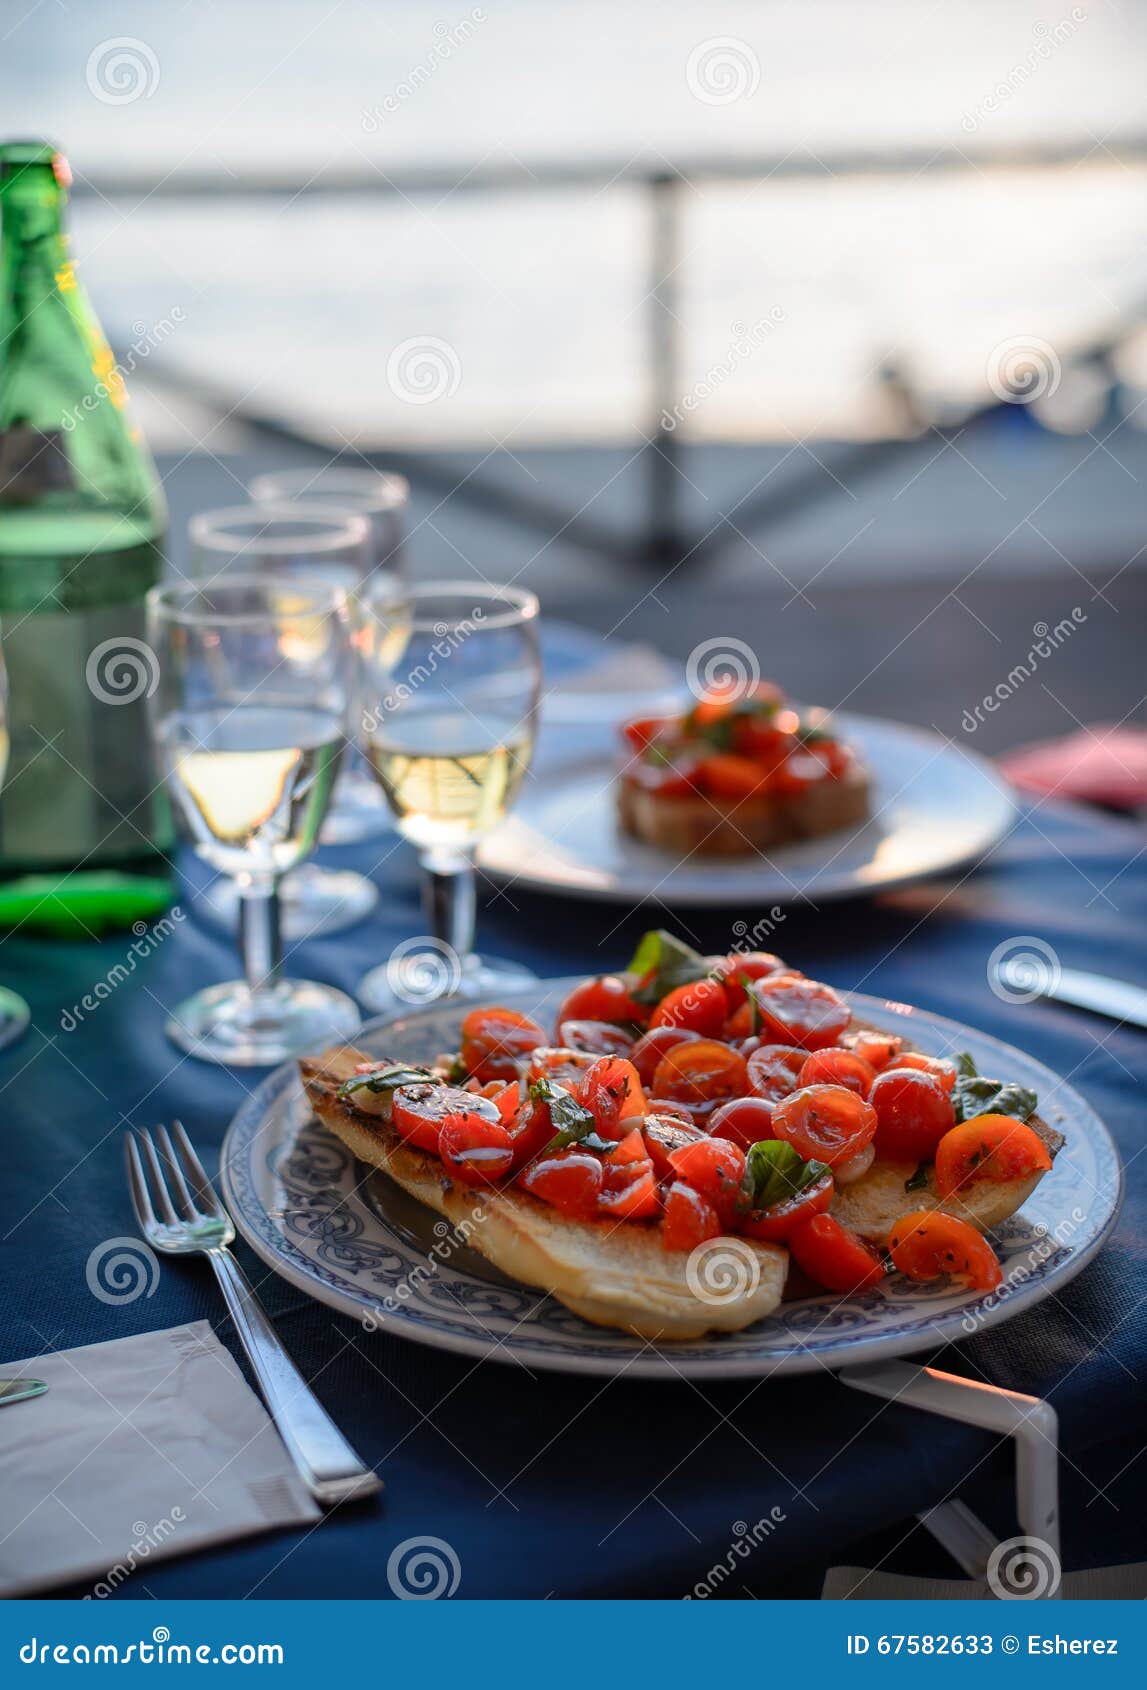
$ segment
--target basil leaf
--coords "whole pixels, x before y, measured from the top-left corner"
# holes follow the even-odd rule
[[[717,717],[698,721],[696,706],[684,717],[683,724],[686,735],[700,739],[717,751],[728,751],[732,749],[737,721],[748,719],[771,719],[779,707],[775,700],[750,696],[738,700]]]
[[[399,1065],[391,1065],[371,1072],[354,1075],[340,1086],[337,1095],[341,1099],[353,1099],[355,1093],[364,1090],[374,1094],[392,1092],[402,1086],[426,1083],[441,1083],[428,1069]]]
[[[586,1143],[592,1138],[596,1138],[596,1123],[592,1113],[577,1101],[567,1089],[543,1077],[530,1086],[530,1097],[537,1101],[545,1102],[549,1108],[551,1124],[557,1129],[553,1138],[546,1144],[543,1154],[548,1154],[577,1143]]]
[[[644,761],[659,766],[671,766],[674,761],[674,755],[671,748],[652,740],[645,748],[642,754]]]
[[[691,983],[707,976],[711,968],[703,956],[665,930],[652,930],[642,937],[626,971],[639,976],[652,975],[648,983],[633,990],[630,995],[641,1004],[656,1004],[670,991],[681,985]]]
[[[930,1163],[926,1161],[921,1161],[913,1174],[904,1184],[905,1192],[911,1192],[925,1188],[928,1183]]]
[[[748,1150],[744,1190],[750,1208],[766,1209],[798,1195],[819,1180],[828,1170],[827,1164],[814,1160],[805,1161],[790,1144],[777,1140],[757,1142]]]
[[[1036,1092],[1013,1082],[999,1082],[978,1074],[972,1056],[964,1052],[956,1059],[957,1079],[951,1096],[957,1122],[963,1122],[981,1114],[993,1113],[1007,1115],[1025,1121],[1036,1111],[1038,1100]]]

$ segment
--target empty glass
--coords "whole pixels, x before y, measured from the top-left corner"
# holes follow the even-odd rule
[[[345,744],[351,681],[351,651],[345,596],[336,585],[233,572],[209,582],[164,584],[148,593],[148,638],[159,665],[159,681],[149,704],[154,739],[181,829],[199,855],[238,886],[244,978],[199,992],[174,1010],[166,1027],[177,1046],[204,1060],[237,1065],[274,1064],[305,1048],[348,1036],[360,1020],[353,999],[329,986],[282,976],[277,888],[280,877],[314,849]]]
[[[233,507],[197,514],[190,523],[191,572],[197,579],[212,580],[234,569],[284,578],[318,577],[350,593],[369,572],[375,552],[370,518],[361,513],[321,504],[286,501]],[[283,935],[290,941],[343,930],[362,921],[376,905],[379,893],[371,881],[359,873],[307,864],[285,879],[280,889]],[[345,814],[332,835],[329,818],[337,812],[344,788],[341,775],[320,843],[339,843],[379,833],[385,818],[373,796],[373,823],[366,833],[355,822],[361,802],[351,795],[349,820]],[[232,929],[239,914],[234,884],[224,878],[207,890],[201,901],[202,911]]]
[[[247,488],[252,500],[261,505],[288,502],[323,508],[334,514],[353,513],[363,516],[370,526],[368,569],[373,583],[378,583],[382,573],[397,587],[404,576],[403,551],[405,516],[410,489],[405,477],[361,466],[348,467],[336,463],[316,468],[281,470],[256,477]],[[378,837],[394,827],[390,812],[364,761],[356,755],[348,755],[344,762],[331,810],[323,830],[323,844],[352,843]],[[308,876],[323,872],[311,866],[301,872]]]
[[[384,586],[368,586],[361,595],[355,644],[361,666],[362,744],[403,835],[419,847],[428,933],[397,948],[387,963],[367,974],[358,991],[364,1002],[379,1012],[441,995],[494,996],[536,978],[518,965],[473,954],[476,913],[475,851],[483,835],[500,821],[514,802],[531,760],[542,674],[536,597],[514,588],[461,581],[420,585],[397,597]]]

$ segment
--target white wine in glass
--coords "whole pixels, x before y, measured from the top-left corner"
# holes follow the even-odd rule
[[[159,663],[159,684],[150,702],[154,738],[182,831],[202,858],[236,883],[245,978],[198,993],[173,1012],[166,1029],[176,1045],[205,1060],[238,1065],[276,1064],[300,1050],[348,1035],[359,1022],[354,1000],[326,985],[282,977],[277,882],[313,849],[328,805],[346,739],[351,676],[350,636],[345,592],[319,583],[228,573],[209,583],[174,583],[153,589],[148,598],[149,638]]]
[[[504,734],[479,735],[466,717],[421,723],[413,720],[400,745],[392,743],[383,732],[366,740],[367,755],[406,838],[424,849],[465,849],[504,818],[515,800],[532,756],[532,734],[522,733],[519,724],[506,722]],[[466,748],[452,751],[438,749],[447,746]],[[486,743],[473,744],[480,736]]]
[[[360,983],[360,997],[378,1012],[427,998],[424,981],[464,997],[486,996],[529,983],[535,976],[514,963],[474,955],[476,851],[482,837],[504,818],[517,796],[532,759],[542,672],[538,631],[538,601],[530,592],[482,583],[428,583],[399,596],[380,588],[363,594],[356,643],[362,674],[362,745],[401,831],[419,850],[428,927],[426,951],[448,960],[448,968],[420,967],[417,950],[374,970]]]
[[[371,516],[364,511],[339,509],[325,501],[304,502],[291,499],[199,512],[189,524],[191,571],[197,580],[212,581],[232,572],[286,579],[317,579],[350,594],[374,567],[375,543]],[[379,893],[371,880],[355,871],[306,862],[280,888],[281,926],[289,942],[343,930],[361,922],[376,906]],[[389,822],[375,788],[372,795],[374,806],[364,831],[353,818],[344,830],[332,835],[331,822],[345,792],[348,755],[344,755],[339,783],[332,798],[320,843],[337,843],[378,834]],[[223,877],[203,893],[202,912],[233,932],[239,915],[235,884]]]

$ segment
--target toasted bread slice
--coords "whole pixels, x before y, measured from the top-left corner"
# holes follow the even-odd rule
[[[839,778],[820,781],[799,794],[767,794],[730,802],[698,795],[678,797],[658,795],[637,783],[624,770],[619,777],[618,803],[621,828],[645,843],[678,856],[747,856],[783,844],[830,833],[861,823],[869,813],[870,773],[857,762]]]
[[[620,1328],[653,1340],[687,1340],[714,1330],[739,1330],[773,1311],[781,1301],[788,1256],[782,1247],[729,1238],[736,1279],[747,1281],[743,1294],[727,1300],[706,1300],[693,1291],[686,1272],[689,1254],[664,1250],[657,1229],[641,1222],[577,1221],[516,1187],[474,1189],[453,1181],[440,1160],[404,1142],[392,1128],[381,1096],[370,1101],[382,1113],[369,1113],[338,1097],[338,1089],[361,1062],[378,1061],[351,1047],[342,1045],[299,1064],[306,1094],[320,1122],[339,1136],[357,1158],[386,1172],[403,1189],[456,1224],[468,1220],[467,1242],[509,1276],[550,1293],[571,1310],[596,1324]],[[719,1266],[714,1254],[713,1275],[717,1290]]]
[[[905,1188],[917,1173],[917,1164],[877,1160],[863,1177],[852,1184],[838,1188],[829,1211],[838,1220],[875,1244],[885,1246],[894,1221],[913,1210],[941,1209],[968,1222],[982,1232],[990,1231],[1020,1209],[1044,1176],[1041,1171],[1026,1179],[1009,1181],[983,1181],[971,1184],[966,1193],[942,1199],[936,1187],[934,1166],[928,1166],[926,1182],[910,1191]],[[1037,1132],[1053,1160],[1065,1138],[1035,1114],[1027,1123]]]

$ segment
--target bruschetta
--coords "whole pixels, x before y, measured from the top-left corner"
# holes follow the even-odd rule
[[[623,727],[628,755],[619,775],[618,810],[622,830],[650,845],[673,855],[741,856],[764,852],[784,843],[823,835],[860,824],[869,813],[870,774],[855,749],[840,739],[823,711],[800,713],[787,704],[778,688],[764,683],[745,696],[701,700],[681,716],[635,719]]]
[[[1016,1211],[1050,1169],[1063,1138],[1038,1117],[1035,1094],[1011,1081],[979,1075],[967,1054],[939,1058],[907,1048],[900,1037],[856,1020],[842,995],[761,951],[703,957],[666,932],[647,933],[626,971],[584,981],[566,996],[553,1030],[514,1009],[476,1007],[461,1020],[461,1047],[422,1067],[340,1046],[299,1064],[306,1094],[318,1118],[362,1160],[455,1224],[466,1220],[468,1241],[506,1274],[549,1293],[588,1320],[668,1341],[743,1328],[773,1311],[783,1296],[791,1257],[806,1282],[840,1296],[874,1292],[893,1269],[920,1280],[947,1276],[980,1291],[1000,1283],[1000,1267],[985,1234]]]

